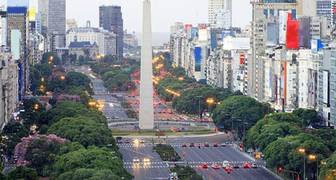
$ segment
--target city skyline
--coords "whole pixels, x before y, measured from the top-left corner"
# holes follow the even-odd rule
[[[164,1],[160,0],[152,0],[153,22],[153,32],[168,32],[171,25],[175,22],[180,22],[196,24],[199,23],[208,23],[208,0],[198,0],[196,4],[193,0],[185,0],[181,1],[177,0]],[[121,5],[125,27],[129,32],[135,31],[136,32],[141,32],[141,0],[133,1],[135,0],[100,0],[88,1],[83,4],[81,0],[67,0],[67,19],[76,19],[79,26],[85,26],[88,19],[94,27],[99,27],[99,6],[104,5]],[[252,12],[252,10],[248,0],[242,0],[238,1],[233,1],[233,26],[244,27],[250,23]],[[37,0],[30,0],[30,4],[37,4]],[[0,5],[7,1],[5,0],[0,0]],[[170,13],[172,12],[176,13],[173,17]],[[241,12],[247,12],[241,17]],[[165,14],[167,15],[154,16],[159,14]],[[80,5],[81,8],[74,8]],[[235,20],[239,16],[239,21]],[[83,9],[88,11],[82,12]]]
[[[194,0],[183,0],[183,2],[176,0],[172,0],[163,2],[159,0],[152,0],[153,22],[153,32],[168,32],[171,25],[175,22],[194,23],[192,24],[200,23],[204,23],[208,22],[208,0],[199,0],[195,5]],[[85,25],[86,20],[90,19],[93,25],[97,27],[98,13],[98,5],[120,5],[122,8],[123,16],[125,25],[125,29],[130,31],[141,32],[141,0],[135,1],[134,3],[130,3],[130,0],[116,0],[112,1],[104,0],[91,1],[86,3],[82,5],[83,8],[96,7],[96,9],[92,9],[92,13],[88,13],[82,14],[77,11],[70,11],[69,9],[77,4],[82,2],[79,0],[74,0],[70,1],[67,1],[67,18],[75,18],[79,25]],[[239,2],[233,1],[233,18],[238,17],[241,11],[248,12],[244,17],[240,17],[239,21],[233,21],[233,26],[244,27],[249,24],[251,17],[252,11],[250,8],[249,0],[243,0]],[[168,15],[162,16],[156,16],[155,15],[165,13]],[[178,13],[174,16],[169,15],[171,12]],[[192,3],[192,8],[188,9],[186,7],[190,6]]]

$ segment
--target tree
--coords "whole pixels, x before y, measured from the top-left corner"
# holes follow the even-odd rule
[[[84,146],[84,147],[93,146],[93,145],[106,147],[107,145],[112,144],[113,148],[117,150],[116,145],[111,133],[111,131],[105,124],[99,123],[94,120],[90,118],[81,116],[79,116],[72,118],[64,118],[55,123],[49,128],[48,133],[52,134],[56,134],[56,135],[67,139],[73,142],[78,142]]]
[[[175,98],[173,101],[173,106],[178,112],[192,114],[203,114],[203,113],[206,109],[210,109],[210,107],[215,106],[215,104],[211,105],[207,104],[206,99],[211,98],[215,99],[216,103],[222,100],[231,95],[231,92],[227,90],[219,89],[215,89],[211,87],[205,86],[200,86],[202,87],[194,88],[190,87],[190,89],[183,91],[180,97]]]
[[[37,99],[32,98],[30,99],[25,99],[23,103],[23,106],[25,111],[19,114],[24,121],[23,122],[25,126],[29,129],[33,124],[38,124],[41,114],[42,114],[45,112],[45,108],[44,107]]]
[[[334,152],[330,157],[325,160],[326,164],[321,166],[321,170],[320,172],[319,179],[328,180],[335,180],[336,174],[336,152]]]
[[[2,134],[2,135],[7,136],[6,146],[5,150],[6,154],[10,156],[13,154],[16,144],[20,142],[21,140],[21,138],[28,136],[29,132],[29,131],[25,126],[18,122],[9,122],[4,128]]]
[[[132,179],[132,177],[123,167],[122,161],[119,157],[116,152],[107,150],[106,148],[89,147],[88,149],[84,149],[84,148],[58,156],[54,167],[55,176],[59,179],[91,179],[89,178],[96,179],[99,177],[105,179],[105,177],[113,177],[120,180],[122,176],[125,179]]]
[[[218,126],[223,127],[227,130],[238,129],[242,130],[247,129],[253,126],[256,122],[264,117],[264,116],[269,113],[273,111],[268,104],[264,104],[259,102],[252,98],[245,96],[232,96],[223,100],[215,109],[213,113],[213,120]]]
[[[9,180],[17,180],[21,179],[26,180],[38,180],[38,176],[36,170],[31,168],[23,167],[18,167],[8,173],[7,178]]]
[[[245,146],[248,148],[258,149],[262,151],[272,142],[279,138],[284,137],[291,135],[296,135],[302,132],[300,126],[301,120],[293,114],[287,113],[275,113],[266,116],[261,120],[257,122],[254,126],[250,128],[245,139]]]
[[[42,57],[41,64],[57,65],[62,65],[62,61],[57,54],[50,52],[46,52],[48,53],[44,53]]]
[[[318,114],[318,112],[312,109],[304,109],[300,108],[293,111],[293,114],[301,118],[302,122],[302,126],[305,127],[309,126],[310,125],[314,125],[312,126],[319,124],[321,122],[321,118]]]
[[[51,125],[63,118],[67,117],[71,117],[84,116],[93,120],[97,122],[106,124],[106,120],[105,116],[102,115],[102,113],[94,110],[89,109],[84,105],[80,103],[67,101],[64,101],[59,103],[50,110],[49,111],[42,114],[40,119],[39,124],[46,124]]]
[[[329,156],[331,152],[327,146],[323,144],[323,141],[319,138],[307,133],[302,133],[295,136],[288,136],[277,140],[268,145],[264,151],[265,159],[268,167],[274,168],[278,166],[282,166],[286,169],[298,172],[303,172],[303,158],[309,154],[313,154],[317,156],[317,159],[321,160]],[[306,166],[307,170],[307,177],[312,178],[313,172],[316,172],[316,161],[308,161]],[[299,148],[304,148],[307,154],[300,154],[298,151]]]
[[[66,82],[67,86],[82,87],[84,87],[88,92],[92,92],[90,85],[91,81],[88,77],[88,76],[81,73],[75,72],[70,72],[66,74]]]
[[[53,163],[54,163],[56,155],[59,152],[60,148],[60,144],[54,141],[49,140],[45,137],[41,137],[43,138],[33,140],[29,145],[28,144],[27,151],[25,157],[25,159],[29,161],[30,162],[29,166],[37,170],[38,174],[44,176],[49,175],[50,171],[48,173],[45,166],[49,165]]]

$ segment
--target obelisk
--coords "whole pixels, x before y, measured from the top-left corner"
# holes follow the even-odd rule
[[[153,96],[153,83],[152,79],[153,75],[152,64],[152,41],[151,18],[151,4],[150,0],[143,0],[143,27],[142,36],[141,59],[141,69],[140,92],[140,99],[139,122],[139,128],[143,130],[150,130],[154,129],[154,119]]]

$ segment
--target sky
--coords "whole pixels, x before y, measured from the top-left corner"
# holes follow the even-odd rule
[[[152,4],[152,20],[153,42],[154,45],[161,45],[161,44],[169,41],[169,36],[170,26],[177,22],[182,22],[188,24],[207,23],[208,15],[208,0],[151,0]],[[118,5],[122,7],[122,10],[124,22],[124,28],[129,32],[136,32],[138,38],[141,39],[142,4],[142,0],[66,0],[67,12],[67,19],[75,19],[79,26],[85,26],[87,20],[91,20],[91,26],[98,27],[99,19],[99,5]],[[232,0],[233,4],[233,26],[238,27],[244,27],[250,23],[252,14],[252,10],[250,4],[249,5],[250,0]],[[30,5],[37,7],[38,0],[8,0],[10,3],[19,4],[26,1],[30,1]],[[0,0],[0,6],[7,1],[7,0]]]
[[[152,0],[152,20],[153,32],[169,32],[170,27],[173,23],[178,21],[181,22],[194,24],[207,22],[207,8],[208,0]],[[125,29],[126,29],[130,32],[134,31],[139,32],[141,31],[142,1],[143,0],[67,0],[67,18],[73,18],[77,20],[79,26],[84,26],[86,21],[90,19],[92,26],[98,26],[98,19],[99,15],[98,7],[101,5],[120,5],[122,8]],[[233,0],[233,26],[243,27],[249,24],[252,11],[248,0]],[[27,1],[25,0],[8,0],[12,2]],[[38,0],[30,0],[31,4],[35,4]],[[4,3],[7,0],[0,0],[0,4]]]

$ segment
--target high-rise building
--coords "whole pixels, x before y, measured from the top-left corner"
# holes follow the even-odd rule
[[[332,4],[332,0],[316,0],[316,15],[318,16],[322,16],[327,17],[328,20],[331,24],[333,17]]]
[[[121,60],[123,56],[123,49],[124,43],[123,38],[124,34],[123,27],[123,19],[122,15],[121,8],[120,6],[100,6],[99,9],[99,25],[104,29],[112,32],[116,34],[117,54],[117,55]]]
[[[47,37],[48,39],[49,50],[52,51],[56,51],[57,48],[61,48],[65,47],[66,31],[66,4],[65,0],[39,0],[38,9],[38,15],[40,18],[41,29],[41,33]]]
[[[251,57],[248,63],[248,90],[250,96],[262,101],[264,98],[264,64],[262,59],[262,55],[264,54],[266,47],[267,40],[270,39],[276,40],[275,44],[280,44],[284,45],[286,42],[286,28],[285,23],[287,19],[287,14],[290,13],[295,17],[297,8],[296,0],[259,0],[255,1],[251,1],[252,6],[253,10],[252,19],[251,50]],[[273,23],[274,19],[279,19],[279,27],[274,31],[279,33],[269,33],[267,27],[269,23]],[[267,38],[266,34],[268,34],[277,37]]]
[[[228,24],[231,28],[232,24],[232,0],[209,0],[208,3],[209,3],[208,8],[208,23],[209,23],[211,27],[218,27],[218,25],[226,25]]]
[[[25,92],[29,90],[29,62],[27,56],[28,55],[27,50],[28,30],[28,26],[27,7],[7,7],[7,46],[11,48],[12,53],[16,50],[18,51],[17,56],[15,60],[19,60],[19,94],[20,100],[24,96]],[[19,41],[12,42],[12,40],[17,40]],[[15,35],[15,37],[11,36]]]

